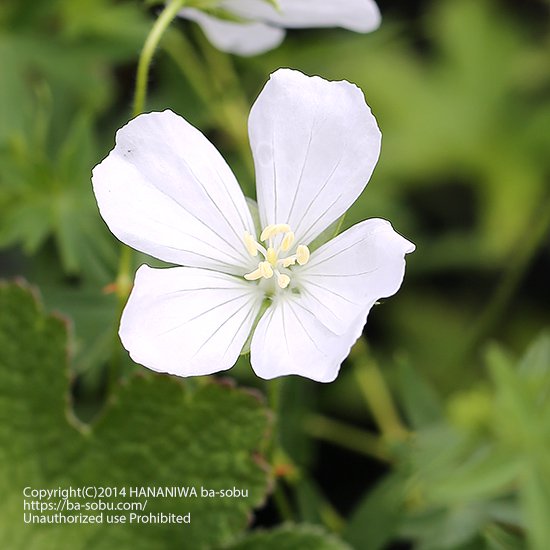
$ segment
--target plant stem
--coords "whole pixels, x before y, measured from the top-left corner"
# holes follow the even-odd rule
[[[305,419],[304,426],[304,430],[311,436],[340,446],[349,450],[375,458],[381,461],[390,461],[387,449],[383,441],[378,437],[363,430],[321,415],[316,415],[312,414]]]
[[[369,407],[378,426],[382,433],[388,440],[402,441],[408,438],[408,431],[401,421],[400,416],[394,403],[390,392],[376,362],[368,356],[368,352],[365,342],[360,339],[354,347],[352,353],[355,374],[358,382],[359,388]]]
[[[292,521],[294,516],[291,505],[282,485],[281,480],[276,480],[276,486],[273,493],[273,499],[280,517],[282,521],[287,522]]]
[[[133,106],[133,115],[134,117],[143,112],[145,105],[147,90],[149,72],[152,59],[163,34],[185,3],[185,0],[171,0],[167,5],[155,22],[145,42],[139,58],[136,78],[136,82]]]
[[[148,78],[150,67],[154,54],[163,34],[184,4],[186,0],[171,0],[154,23],[145,42],[139,58],[136,79],[132,117],[138,116],[144,109],[147,93]],[[117,318],[119,320],[132,285],[131,277],[132,263],[132,249],[123,244],[121,249],[117,274],[115,284],[118,301]],[[111,388],[117,382],[120,374],[120,357],[118,353],[118,346],[116,346],[109,375]]]
[[[186,0],[171,0],[154,23],[142,49],[138,63],[134,98],[133,105],[133,117],[137,116],[144,110],[147,92],[148,78],[151,63],[154,54],[163,34],[184,4]],[[130,277],[132,258],[132,249],[124,244],[121,250],[118,272],[116,281],[117,295],[121,304],[120,313],[131,288],[131,277]]]
[[[507,305],[514,294],[537,251],[550,231],[550,197],[547,197],[529,219],[528,226],[521,235],[504,273],[499,283],[496,287],[490,299],[466,337],[463,352],[459,354],[462,361],[466,359],[471,350],[482,340],[486,337],[492,328],[503,318]]]

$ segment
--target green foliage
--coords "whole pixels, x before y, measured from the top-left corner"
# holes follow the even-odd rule
[[[193,548],[205,548],[228,542],[247,525],[251,508],[261,503],[267,490],[267,470],[261,458],[268,422],[267,414],[257,396],[226,386],[211,383],[194,390],[171,377],[135,376],[118,389],[98,421],[92,425],[82,425],[75,419],[68,395],[67,358],[67,330],[64,320],[45,314],[29,290],[19,285],[0,285],[0,460],[2,501],[0,508],[3,519],[0,531],[0,545],[4,548],[84,548],[92,545],[96,548],[170,548],[175,541]],[[250,492],[248,498],[165,498],[149,499],[147,513],[191,513],[191,525],[158,524],[146,526],[127,525],[24,525],[22,488],[86,487],[90,485],[109,487],[127,487],[185,485],[220,490],[237,486]],[[118,501],[144,500],[127,497]]]
[[[64,271],[68,273],[79,273],[84,266],[98,277],[105,276],[107,266],[116,265],[116,255],[112,240],[98,216],[97,208],[90,194],[90,166],[93,162],[96,149],[92,138],[89,116],[76,117],[68,131],[65,140],[57,151],[49,154],[46,113],[38,113],[34,135],[30,143],[20,140],[13,142],[4,155],[4,180],[0,200],[0,207],[5,213],[0,223],[0,245],[7,246],[19,243],[28,254],[36,253],[51,235],[55,240]]]
[[[279,550],[283,549],[288,550],[352,550],[349,546],[333,536],[329,535],[319,528],[305,525],[296,526],[294,525],[286,525],[275,530],[253,533],[235,544],[230,546],[227,550]]]
[[[337,29],[290,30],[282,47],[252,59],[227,56],[212,48],[194,23],[176,20],[163,38],[151,70],[146,110],[172,108],[201,129],[224,154],[248,194],[253,197],[254,183],[246,126],[250,106],[271,72],[284,65],[332,79],[346,79],[361,86],[383,132],[382,156],[367,190],[346,215],[344,228],[368,217],[384,217],[418,246],[407,260],[407,274],[400,293],[372,310],[365,333],[375,361],[409,432],[398,441],[383,430],[379,414],[358,386],[354,371],[367,360],[364,349],[351,355],[336,382],[322,387],[307,380],[286,378],[272,404],[277,426],[266,435],[267,411],[252,395],[232,387],[193,381],[184,383],[130,365],[116,335],[122,300],[114,293],[121,248],[100,219],[90,185],[91,170],[114,145],[114,132],[129,119],[137,59],[153,21],[166,2],[154,0],[1,0],[0,9],[0,277],[22,275],[39,285],[47,307],[70,318],[70,341],[64,321],[46,314],[23,286],[0,286],[0,547],[44,550],[70,548],[267,548],[383,550],[396,541],[412,542],[414,550],[547,550],[550,539],[550,337],[542,335],[519,361],[514,357],[548,322],[547,284],[550,156],[549,35],[546,3],[536,0],[518,6],[503,0],[380,2],[384,23],[375,33],[364,35]],[[252,496],[247,500],[156,500],[148,505],[155,511],[192,511],[192,525],[136,527],[50,526],[46,529],[22,525],[22,488],[27,485],[202,485],[244,484]],[[268,476],[263,461],[280,468],[281,486],[264,513],[269,518],[250,534],[243,533],[253,509],[266,499]],[[70,390],[75,375],[93,410],[104,408],[101,417],[90,426],[75,419],[89,403]],[[112,359],[123,362],[122,380],[104,403],[102,391]],[[264,389],[243,357],[228,375]],[[134,253],[129,278],[139,263],[155,261]],[[213,8],[212,0],[195,0],[194,6]],[[337,231],[336,222],[311,248]],[[260,528],[281,521],[283,526],[267,532]],[[143,377],[125,376],[137,368]],[[347,481],[357,494],[346,494]]]
[[[345,539],[355,548],[360,548],[364,550],[376,550],[382,548],[395,537],[398,531],[404,511],[404,501],[403,488],[407,478],[400,473],[387,476],[374,489],[370,491],[357,508],[350,519],[344,535]]]
[[[131,58],[140,47],[148,28],[144,17],[134,4],[90,1],[78,2],[67,1],[49,2],[40,0],[35,2],[6,2],[0,9],[0,64],[3,74],[0,92],[0,246],[21,245],[27,254],[35,254],[51,236],[55,239],[63,269],[67,273],[91,272],[91,276],[104,277],[116,261],[112,240],[97,215],[97,209],[90,191],[90,171],[100,155],[96,140],[95,117],[106,110],[115,100],[114,77],[112,63],[119,63]]]
[[[348,214],[346,224],[354,223],[368,215],[380,215],[381,209],[391,220],[400,219],[403,231],[414,225],[422,246],[417,252],[422,255],[422,268],[468,267],[473,264],[482,267],[506,260],[508,252],[528,226],[533,211],[546,190],[544,175],[548,169],[548,157],[542,153],[550,147],[550,138],[544,129],[550,120],[550,100],[544,92],[548,83],[547,46],[542,40],[538,42],[496,2],[473,0],[458,2],[445,0],[431,3],[419,25],[430,54],[420,56],[404,37],[411,29],[386,20],[379,31],[367,37],[347,34],[340,40],[319,40],[308,47],[292,52],[294,65],[308,72],[355,82],[364,90],[382,128],[384,139],[381,158],[370,187]],[[445,216],[457,218],[452,204],[430,198],[430,193],[449,187],[449,183],[456,183],[474,195],[474,220],[466,227],[453,227],[451,219],[445,224]],[[422,218],[415,223],[398,198],[420,196],[428,204],[419,206],[427,210],[434,203],[442,209],[428,214],[440,218],[446,234],[425,233]],[[278,50],[272,53],[273,64],[282,64],[286,52]]]
[[[550,336],[544,334],[536,340],[519,361],[513,361],[498,347],[492,347],[486,356],[492,383],[481,382],[471,390],[455,395],[448,403],[448,414],[441,411],[438,420],[430,413],[429,422],[418,423],[409,443],[398,451],[396,471],[366,495],[354,514],[346,532],[346,539],[359,548],[383,548],[384,543],[397,535],[415,540],[420,549],[454,549],[470,543],[475,548],[512,548],[527,544],[530,549],[543,550],[550,539],[548,520],[550,508],[548,459],[550,448]],[[413,381],[409,374],[408,394],[412,395],[425,386],[423,381]],[[413,410],[411,418],[420,418]]]

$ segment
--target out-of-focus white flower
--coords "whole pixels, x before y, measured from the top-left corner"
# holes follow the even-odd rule
[[[229,18],[225,19],[195,8],[185,8],[178,12],[180,16],[197,22],[211,42],[220,50],[244,56],[256,55],[277,47],[284,40],[285,28],[340,27],[357,32],[366,33],[375,30],[380,24],[380,13],[377,6],[373,0],[279,0],[273,3],[269,0],[220,0],[215,6],[219,14],[226,14]],[[278,8],[272,4],[278,4]]]
[[[249,135],[256,168],[259,227],[232,172],[216,149],[197,129],[170,111],[140,115],[118,131],[114,150],[93,170],[93,185],[100,211],[111,231],[124,243],[164,261],[184,266],[160,269],[141,266],[121,321],[120,338],[134,360],[156,371],[185,376],[209,374],[231,368],[250,337],[251,362],[256,375],[268,379],[293,373],[326,383],[333,380],[354,342],[360,335],[370,309],[379,298],[395,294],[402,282],[405,266],[404,255],[415,247],[393,230],[389,222],[375,218],[361,222],[316,249],[309,250],[312,241],[343,215],[363,190],[379,157],[381,135],[360,89],[347,82],[331,82],[283,68],[273,74],[253,106],[249,120]]]

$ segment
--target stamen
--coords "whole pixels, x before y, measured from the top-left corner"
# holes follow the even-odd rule
[[[245,245],[250,255],[254,257],[257,256],[258,252],[258,247],[257,249],[258,244],[254,238],[250,233],[246,232],[245,231],[244,239]]]
[[[271,266],[268,262],[261,262],[259,265],[260,273],[261,271],[261,276],[267,279],[271,278],[273,275],[273,270]]]
[[[260,236],[260,240],[264,242],[276,235],[282,233],[286,233],[291,231],[289,224],[271,224],[265,227]]]
[[[283,289],[287,287],[289,287],[288,286],[290,282],[290,277],[285,274],[278,274],[277,280],[279,287]]]
[[[303,265],[310,260],[310,249],[305,245],[297,245],[295,253],[279,259],[279,255],[283,256],[295,246],[295,235],[288,224],[270,224],[261,231],[260,239],[265,245],[260,244],[249,231],[244,233],[244,240],[247,251],[254,257],[258,256],[259,251],[264,259],[259,262],[255,270],[244,275],[245,280],[254,281],[264,278],[268,279],[275,278],[279,288],[284,289],[290,286],[292,272],[281,273],[278,269],[286,269],[296,264]],[[275,236],[284,234],[282,238],[275,244]]]
[[[293,231],[288,231],[290,232],[287,232],[283,239],[281,243],[281,247],[280,247],[282,251],[288,251],[294,242],[295,237]]]
[[[307,246],[305,245],[299,245],[296,250],[296,258],[299,265],[304,265],[309,261],[310,257],[310,252]]]
[[[277,224],[276,227],[276,233],[274,234],[287,233],[291,231],[291,230],[290,226],[287,224]]]
[[[270,224],[264,228],[260,236],[260,240],[265,242],[266,241],[272,236],[273,230],[274,230],[276,226],[272,224]]]
[[[260,267],[257,268],[257,269],[249,273],[244,275],[244,279],[251,281],[257,280],[263,277],[262,271]]]

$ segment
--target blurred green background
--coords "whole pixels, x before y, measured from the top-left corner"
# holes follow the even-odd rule
[[[261,56],[240,59],[214,50],[193,24],[177,19],[166,33],[151,71],[147,110],[172,109],[200,128],[223,153],[249,195],[255,188],[246,131],[247,112],[271,72],[284,65],[333,80],[346,79],[362,88],[383,132],[382,158],[366,190],[345,218],[346,226],[369,217],[384,217],[418,247],[408,259],[403,289],[371,312],[364,339],[355,347],[336,382],[326,386],[295,378],[284,379],[268,404],[277,419],[266,436],[259,422],[256,434],[229,433],[226,454],[251,446],[270,464],[240,520],[228,521],[226,508],[203,511],[228,528],[217,538],[199,523],[192,537],[158,527],[143,548],[227,548],[486,549],[550,548],[550,357],[548,277],[550,266],[550,3],[533,0],[381,0],[383,26],[369,36],[334,29],[291,30],[282,47]],[[38,454],[33,418],[67,393],[79,422],[93,422],[118,391],[119,379],[132,380],[138,371],[151,383],[151,408],[177,416],[159,385],[166,383],[130,362],[115,335],[120,306],[111,287],[117,276],[121,247],[101,221],[91,189],[90,171],[114,145],[114,132],[130,118],[137,58],[160,7],[137,1],[93,0],[2,0],[0,10],[0,279],[23,278],[39,290],[45,306],[70,320],[69,341],[60,333],[60,348],[69,345],[70,382],[63,381],[62,363],[32,364],[44,334],[37,327],[48,318],[19,287],[3,286],[0,314],[0,381],[0,465],[12,480],[0,481],[5,495],[17,492],[18,447],[34,465],[19,476],[30,484],[101,483],[101,460],[73,479],[61,473],[80,452],[67,445],[52,470],[35,465],[58,444],[46,441]],[[95,543],[97,548],[138,547],[131,531],[116,539],[105,525],[101,535],[74,528],[70,539],[26,527],[17,514],[12,525],[0,520],[2,548],[78,548]],[[155,453],[159,443],[133,432],[114,414],[97,426],[117,425],[118,440],[96,450],[106,456],[130,437],[138,439],[144,453]],[[185,437],[177,448],[166,450],[163,458],[177,456],[163,483],[192,483],[182,465],[187,460]],[[227,374],[244,387],[256,386],[262,393],[275,393],[254,377],[245,359]],[[210,383],[199,379],[182,386],[200,402]],[[62,414],[43,428],[66,443]],[[256,507],[252,528],[276,529],[265,534],[245,535],[246,516]],[[136,473],[134,483],[155,483],[153,471]],[[6,499],[21,513],[20,495]],[[132,453],[114,460],[133,465]],[[135,253],[134,268],[147,259]],[[145,402],[149,392],[134,388]],[[217,402],[205,400],[215,415]],[[125,483],[123,474],[111,482]]]

